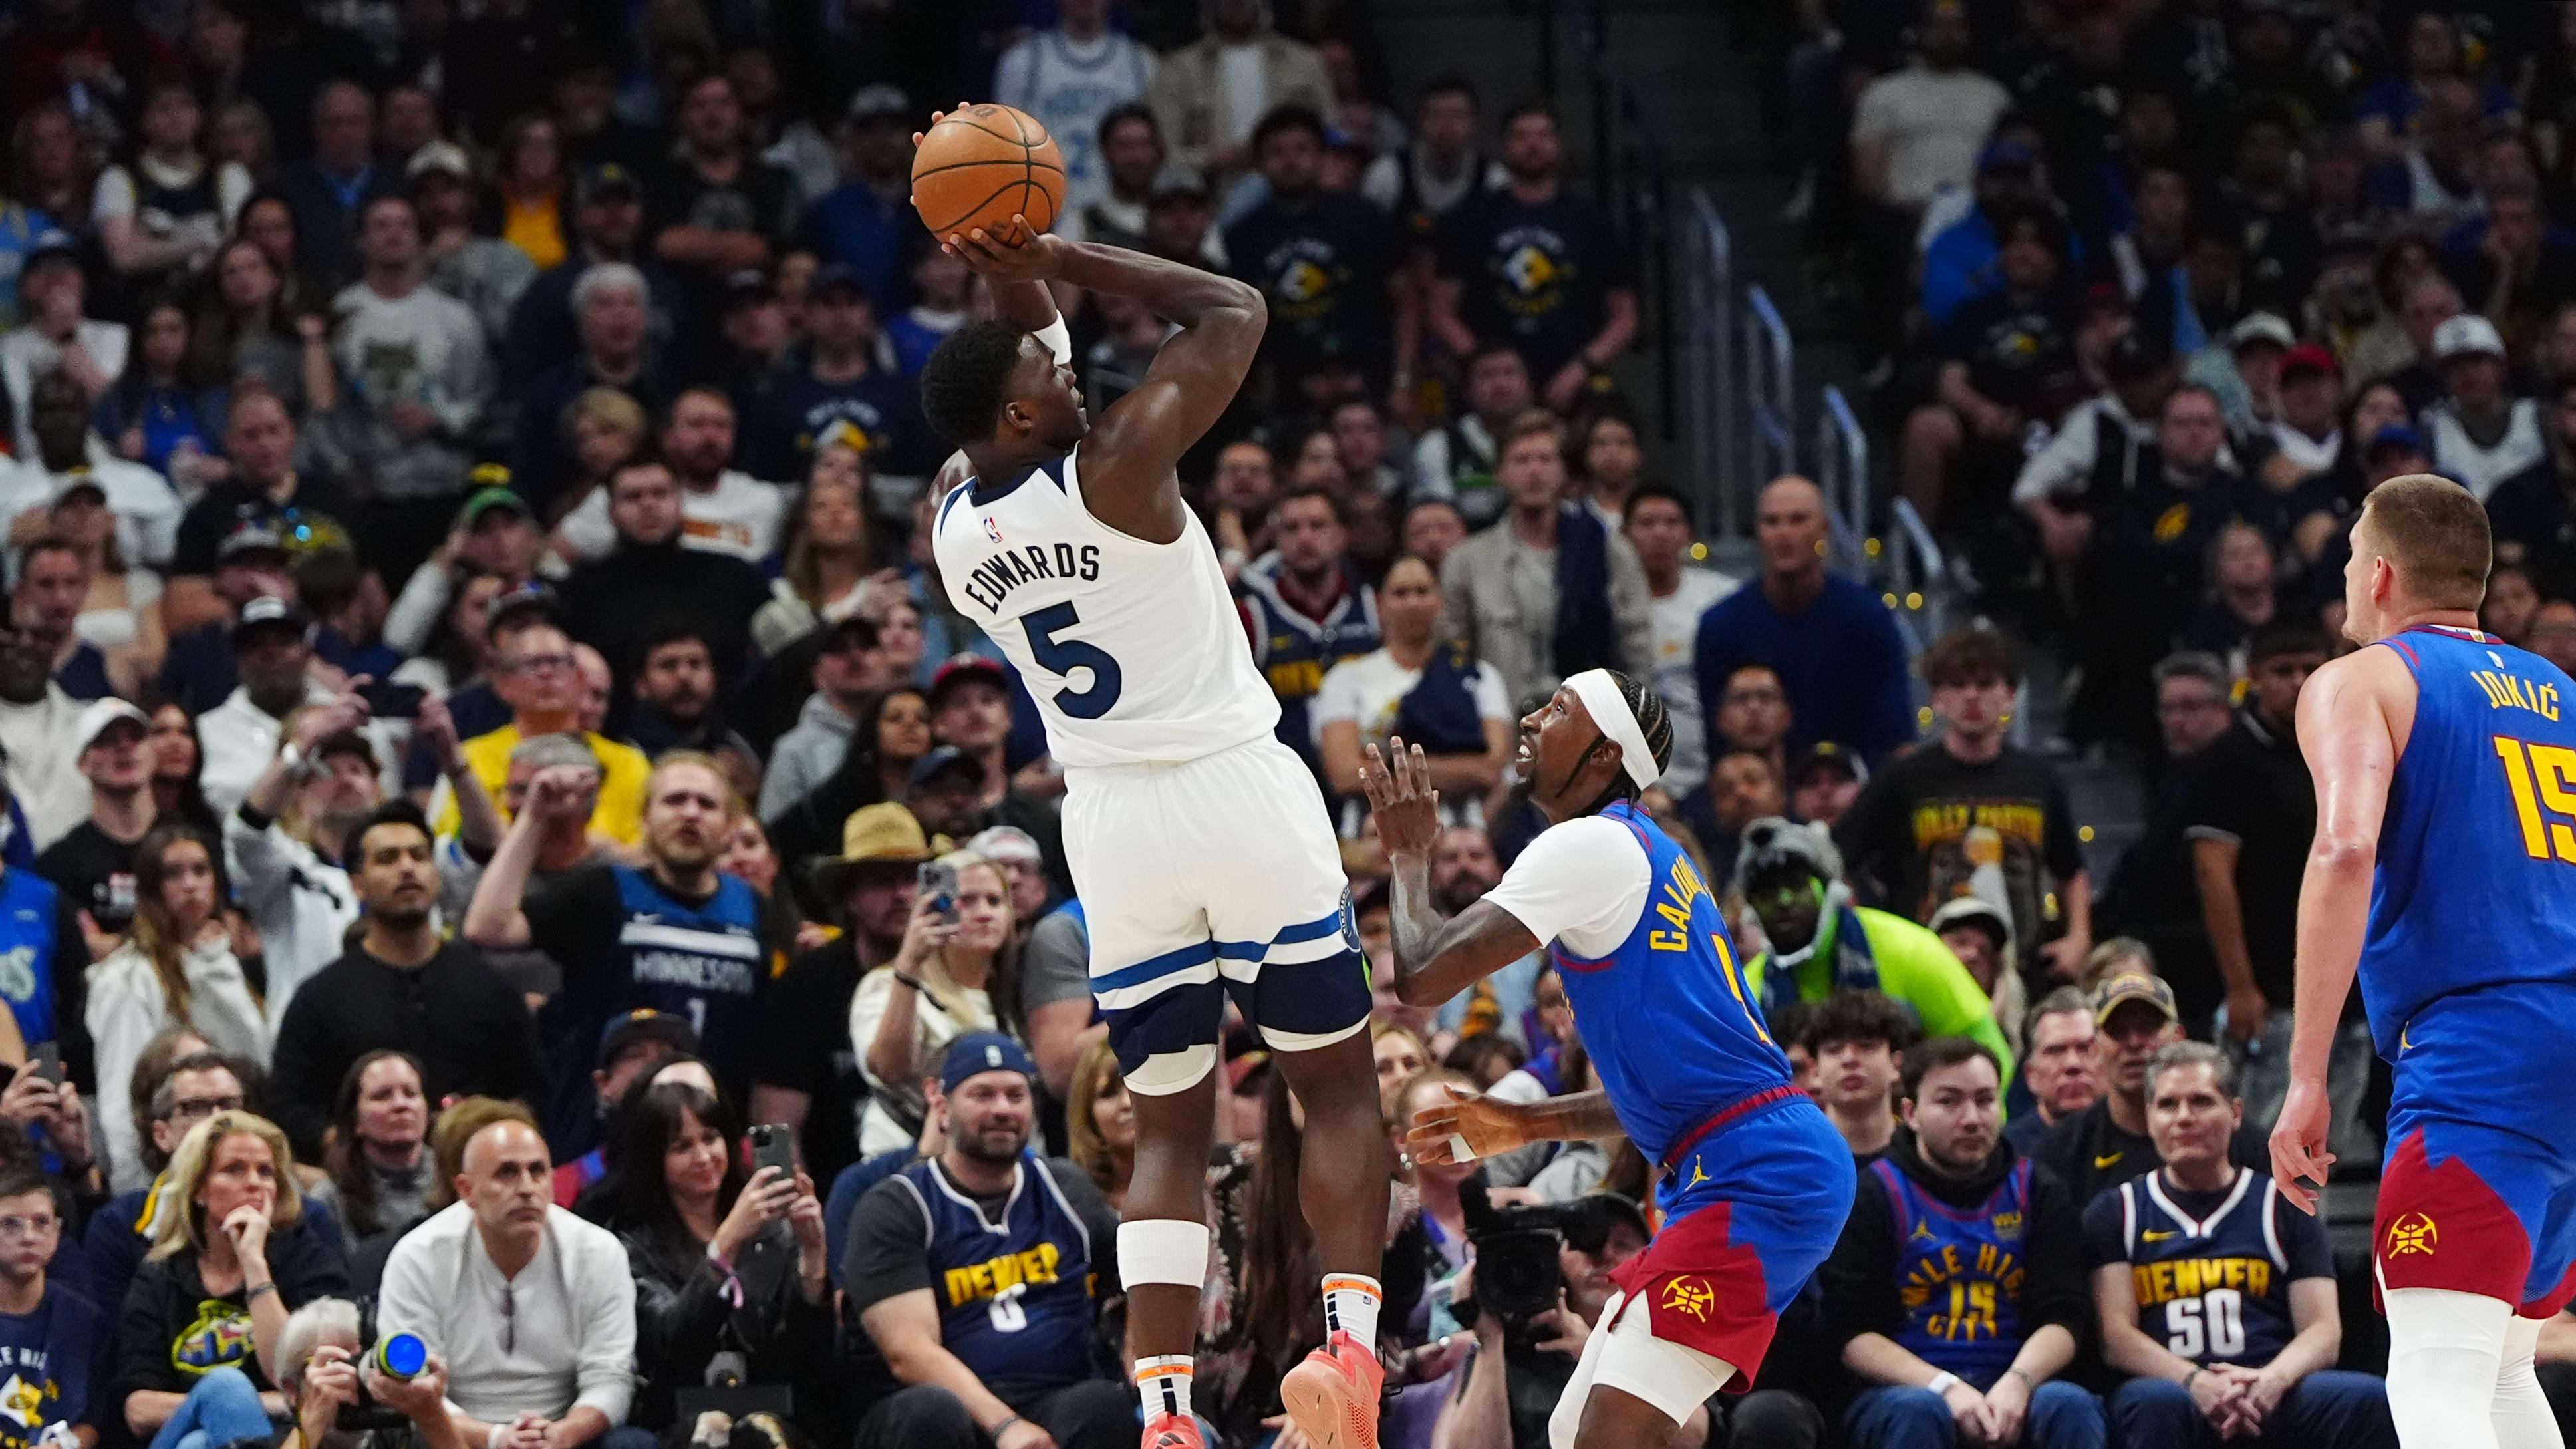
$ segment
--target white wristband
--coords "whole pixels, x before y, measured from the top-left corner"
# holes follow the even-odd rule
[[[1944,1395],[1949,1388],[1959,1385],[1963,1381],[1954,1373],[1943,1371],[1926,1383],[1925,1388],[1937,1395]]]
[[[510,1424],[496,1424],[491,1426],[486,1443],[486,1449],[499,1449],[510,1431]]]
[[[1059,365],[1069,364],[1073,358],[1069,329],[1063,317],[1059,314],[1056,319],[1043,328],[1037,330],[1034,336],[1049,349],[1050,354]]]

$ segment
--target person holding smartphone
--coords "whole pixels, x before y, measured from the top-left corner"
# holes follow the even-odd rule
[[[969,1031],[1000,1031],[1025,1042],[1026,1022],[1020,996],[1011,884],[1001,867],[971,851],[953,851],[921,866],[912,915],[895,959],[862,978],[851,1000],[850,1039],[871,1090],[860,1117],[861,1157],[904,1147],[918,1136],[926,1106],[918,1080],[949,1042]]]

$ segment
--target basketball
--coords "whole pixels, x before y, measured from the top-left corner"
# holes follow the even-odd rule
[[[1015,108],[997,104],[978,104],[950,113],[927,131],[916,150],[912,170],[912,202],[928,229],[941,239],[981,226],[992,236],[1006,237],[1013,215],[1023,216],[1035,231],[1048,231],[1061,210],[1065,183],[1062,157],[1058,145],[1040,122]]]

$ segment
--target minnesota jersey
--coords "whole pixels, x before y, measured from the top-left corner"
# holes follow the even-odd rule
[[[2026,1157],[2018,1160],[1985,1201],[1970,1209],[1960,1209],[1925,1191],[1893,1162],[1882,1156],[1867,1168],[1885,1190],[1897,1238],[1896,1275],[1903,1322],[1895,1341],[1937,1368],[1956,1374],[1981,1390],[1991,1386],[2011,1366],[2026,1336],[2019,1312],[2026,1271],[2023,1255],[2033,1165]]]
[[[2289,1285],[2300,1278],[2333,1276],[2332,1253],[2317,1219],[2285,1209],[2274,1178],[2241,1168],[2228,1188],[2212,1194],[2184,1194],[2161,1169],[2101,1194],[2087,1211],[2087,1235],[2096,1264],[2128,1263],[2141,1330],[2177,1356],[2205,1365],[2226,1362],[2256,1368],[2269,1364],[2296,1334]]]
[[[2390,783],[2359,979],[2378,1051],[2396,1062],[2409,1021],[2437,998],[2518,983],[2576,986],[2576,719],[2576,683],[2550,662],[2477,631],[2421,625],[2381,641],[2404,660],[2419,687],[2413,726]]]
[[[1280,716],[1277,701],[1254,668],[1241,621],[1206,531],[1186,510],[1182,536],[1168,544],[1150,543],[1114,529],[1094,518],[1081,493],[1077,451],[1010,480],[970,479],[941,502],[934,528],[934,553],[953,604],[1003,649],[1036,701],[1055,761],[1073,767],[1187,762],[1272,734]]]

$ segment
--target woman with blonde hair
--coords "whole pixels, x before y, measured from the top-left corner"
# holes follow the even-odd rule
[[[1001,867],[971,851],[953,851],[935,860],[955,882],[953,896],[924,889],[920,894],[895,960],[864,975],[853,995],[850,1011],[851,1040],[872,1093],[860,1117],[860,1150],[864,1157],[905,1145],[916,1139],[927,1109],[918,1082],[951,1040],[968,1032],[997,1030],[1026,1042],[1027,1032],[1020,1001],[1011,886]],[[843,894],[825,885],[827,899]]]
[[[169,1165],[170,1201],[178,1210],[159,1214],[149,1251],[123,1301],[115,1366],[105,1402],[120,1406],[127,1426],[154,1449],[209,1449],[245,1437],[269,1437],[268,1416],[287,1410],[273,1383],[290,1313],[305,1302],[348,1293],[347,1272],[336,1244],[318,1234],[279,1232],[299,1219],[303,1208],[289,1143],[276,1125],[247,1111],[223,1111],[200,1122],[182,1139]]]
[[[1084,1049],[1075,1066],[1065,1104],[1068,1155],[1090,1175],[1114,1209],[1123,1211],[1123,1199],[1133,1173],[1136,1130],[1133,1106],[1115,1053],[1105,1037],[1096,1038]]]
[[[904,586],[896,570],[874,568],[874,549],[867,519],[869,472],[861,446],[845,425],[837,425],[816,446],[805,490],[793,523],[781,577],[772,583],[774,598],[753,616],[752,638],[764,657],[776,654],[818,628],[858,614],[874,619],[887,605],[903,596]]]
[[[185,823],[158,824],[135,848],[136,912],[129,940],[90,970],[84,1020],[95,1044],[98,1081],[127,1083],[148,1042],[167,1026],[190,1025],[216,1050],[266,1065],[271,1043],[262,1007],[233,951],[229,928],[219,912],[217,858],[209,838]],[[135,1122],[122,1095],[110,1091],[100,1101],[113,1190],[122,1192],[145,1186]]]
[[[541,504],[548,525],[558,527],[595,489],[604,488],[616,469],[643,448],[649,423],[643,407],[634,398],[616,388],[596,386],[579,393],[565,410],[560,423],[569,442],[573,473],[555,488],[553,497]],[[581,556],[558,532],[551,542],[557,553],[567,560]]]

